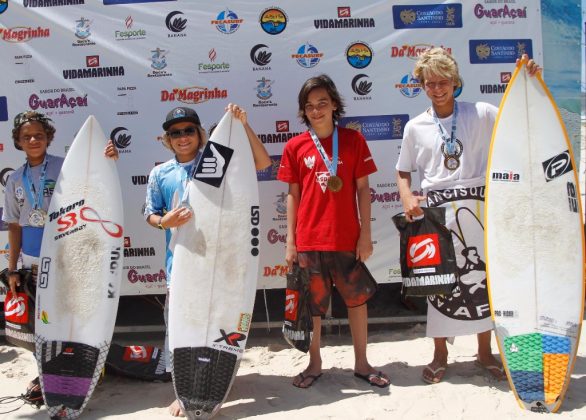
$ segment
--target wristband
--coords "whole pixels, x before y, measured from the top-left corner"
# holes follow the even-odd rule
[[[157,228],[162,230],[166,230],[167,229],[163,226],[162,221],[163,218],[161,217],[159,220],[158,225],[157,223]]]

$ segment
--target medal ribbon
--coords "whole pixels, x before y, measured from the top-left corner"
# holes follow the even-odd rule
[[[331,176],[336,176],[338,163],[338,133],[337,126],[335,126],[332,136],[332,160],[329,159],[319,139],[313,129],[310,126],[309,131],[310,135],[319,153]]]
[[[47,158],[45,157],[43,166],[39,180],[39,186],[38,191],[35,190],[33,181],[29,177],[27,173],[30,166],[28,160],[23,171],[23,182],[27,197],[30,202],[33,209],[38,209],[40,206],[42,209],[43,192],[45,184],[46,173],[46,169],[48,164]],[[33,194],[34,190],[36,193],[36,198]]]
[[[454,156],[456,154],[455,145],[457,125],[458,107],[457,101],[454,101],[454,109],[453,113],[451,133],[449,138],[439,120],[435,111],[432,105],[432,115],[433,119],[437,126],[441,137],[446,147],[447,154],[450,156]]]

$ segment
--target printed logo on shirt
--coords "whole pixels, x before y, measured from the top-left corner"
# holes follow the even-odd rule
[[[221,185],[225,175],[234,150],[221,144],[210,141],[208,141],[193,176],[197,180],[206,183],[217,188]]]
[[[312,169],[314,167],[315,163],[315,156],[304,157],[304,162],[306,166],[308,169]]]
[[[439,239],[438,234],[427,234],[425,235],[421,235],[410,237],[407,246],[408,252],[407,261],[407,265],[410,269],[412,267],[433,266],[441,264],[441,257],[439,251]]]

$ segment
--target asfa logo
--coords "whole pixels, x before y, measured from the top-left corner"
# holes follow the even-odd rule
[[[372,82],[369,82],[368,79],[369,76],[365,74],[358,74],[352,79],[351,84],[352,90],[359,96],[353,98],[356,100],[362,100],[371,99],[370,95],[372,88]]]
[[[168,35],[168,37],[185,37],[186,35],[185,33],[181,33],[186,29],[187,19],[183,18],[183,12],[179,11],[172,11],[166,16],[165,23],[168,29],[173,33]]]
[[[253,107],[264,107],[277,106],[277,104],[269,99],[273,96],[272,87],[275,81],[263,77],[259,80],[257,80],[257,84],[255,88],[256,92],[256,95],[259,100],[256,104],[253,104]]]
[[[470,64],[513,63],[524,54],[528,54],[530,57],[533,56],[531,39],[484,39],[480,40],[469,40],[469,48]]]
[[[362,69],[367,67],[372,61],[373,56],[373,52],[369,45],[363,42],[359,41],[351,44],[347,47],[345,53],[348,63],[353,67],[358,69]]]
[[[462,4],[456,3],[449,4],[415,5],[399,5],[393,6],[393,20],[395,29],[435,28],[462,28]]]
[[[244,19],[239,19],[237,14],[229,9],[227,8],[218,14],[216,19],[211,21],[211,24],[215,25],[218,31],[224,34],[231,34],[237,31],[242,23]]]
[[[150,50],[151,54],[150,56],[152,72],[147,74],[147,77],[163,77],[172,76],[172,73],[166,71],[165,69],[167,66],[167,55],[171,52],[168,50],[164,50],[158,47],[154,50]]]
[[[115,33],[115,39],[118,41],[127,40],[131,40],[146,39],[147,32],[143,29],[139,29],[133,28],[134,21],[131,15],[126,17],[124,22],[126,29],[122,31],[116,30]]]
[[[76,20],[75,31],[75,36],[78,38],[76,42],[71,45],[73,46],[83,46],[96,45],[96,43],[88,39],[91,35],[91,25],[93,21],[87,19],[82,16],[80,19]]]
[[[439,239],[438,234],[426,234],[424,235],[418,235],[409,238],[407,246],[407,264],[408,268],[417,267],[433,266],[441,264],[441,258],[439,250]]]
[[[408,98],[413,98],[417,96],[421,93],[422,89],[421,84],[418,79],[414,78],[411,74],[407,74],[401,79],[400,83],[396,84],[395,88],[399,89],[402,95]]]
[[[119,150],[119,153],[130,153],[130,150],[125,150],[129,145],[130,147],[132,135],[127,132],[127,127],[117,127],[113,129],[110,135],[110,139],[112,139],[114,143]]]
[[[33,39],[38,38],[48,38],[50,35],[50,28],[43,28],[39,26],[38,28],[24,27],[0,28],[0,39],[1,39],[7,42],[16,43],[27,42]]]
[[[562,153],[542,163],[544,171],[546,182],[549,182],[560,176],[573,170],[573,166],[568,149]]]
[[[316,66],[320,61],[324,54],[319,52],[317,48],[311,44],[307,43],[299,47],[296,54],[292,54],[292,58],[294,58],[299,65],[305,68],[312,68]]]
[[[259,18],[260,24],[263,31],[271,35],[277,35],[283,32],[287,26],[288,18],[285,12],[281,9],[276,7],[272,7],[264,10],[261,14]]]
[[[0,0],[0,14],[4,13],[7,10],[8,6],[8,0]]]
[[[253,71],[264,70],[268,70],[272,69],[267,65],[271,62],[272,53],[268,51],[268,46],[264,44],[257,44],[250,50],[250,58],[253,63],[258,67],[253,67]]]

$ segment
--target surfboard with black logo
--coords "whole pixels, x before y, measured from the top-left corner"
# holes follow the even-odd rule
[[[583,314],[584,294],[584,234],[577,173],[565,127],[552,97],[540,75],[528,77],[525,63],[520,62],[503,97],[494,129],[486,178],[485,243],[491,312],[501,355],[511,387],[521,407],[535,412],[554,412],[559,409],[569,385],[578,346]]]
[[[122,198],[118,175],[114,161],[103,156],[107,140],[96,119],[90,115],[77,135],[67,154],[54,190],[44,230],[39,262],[35,314],[35,342],[40,381],[46,406],[51,417],[73,419],[79,416],[91,397],[105,363],[113,332],[118,306],[123,256],[123,221]]]
[[[259,198],[255,166],[248,138],[241,122],[228,113],[222,119],[202,152],[202,156],[187,187],[189,203],[195,213],[191,220],[174,232],[173,265],[171,276],[169,310],[169,339],[173,381],[176,395],[187,417],[193,419],[210,418],[219,410],[228,393],[243,355],[250,328],[258,273],[259,237]]]

